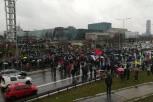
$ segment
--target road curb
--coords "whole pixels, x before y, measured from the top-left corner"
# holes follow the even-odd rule
[[[128,101],[126,102],[133,102],[146,98],[150,96],[153,96],[153,93],[149,94],[142,96],[132,99],[131,99]]]
[[[129,86],[129,87],[121,88],[122,89],[112,90],[111,93],[114,93],[118,91],[121,91],[122,90],[130,89],[130,88],[136,88],[143,85],[150,84],[150,83],[153,83],[153,82],[142,83],[142,84],[134,85],[134,86]],[[73,102],[83,101],[82,100],[89,99],[89,98],[98,97],[98,96],[106,95],[106,92],[103,93],[100,93],[92,96],[88,96],[83,98],[75,99],[75,100],[73,100]],[[138,97],[134,99],[131,99],[131,101],[134,101],[135,100],[135,101],[141,98],[140,97]],[[149,95],[145,95],[147,97],[147,96],[150,96],[153,95],[153,93],[150,95],[150,94]],[[130,99],[129,102],[130,102]],[[143,99],[142,97],[141,97]],[[144,97],[145,98],[145,97]],[[128,101],[128,100],[127,101]]]

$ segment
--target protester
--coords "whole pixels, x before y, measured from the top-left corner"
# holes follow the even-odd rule
[[[111,88],[112,82],[112,78],[110,74],[107,74],[105,81],[107,89],[106,88],[107,96],[110,95],[111,95]]]
[[[127,80],[129,80],[130,74],[130,70],[128,66],[127,71],[127,77],[126,75]]]
[[[50,44],[48,44],[48,49],[45,45],[46,43],[42,42],[44,43],[31,43],[31,45],[27,46],[28,45],[24,44],[19,45],[20,53],[21,53],[19,57],[16,57],[13,52],[9,52],[9,47],[13,48],[14,50],[15,46],[11,44],[7,44],[7,46],[8,52],[6,52],[0,53],[0,58],[4,59],[3,62],[1,59],[0,64],[1,71],[4,66],[6,66],[6,68],[18,68],[27,69],[40,68],[44,69],[49,67],[52,71],[54,76],[56,77],[57,69],[59,62],[61,63],[60,72],[65,74],[67,77],[67,75],[72,76],[79,75],[81,72],[80,70],[82,69],[82,74],[83,76],[87,76],[89,70],[91,76],[93,75],[92,73],[94,72],[94,76],[95,80],[98,76],[99,77],[97,73],[99,69],[105,70],[107,73],[111,73],[111,75],[119,74],[115,72],[115,69],[119,68],[123,63],[127,64],[126,68],[124,72],[124,78],[125,76],[128,81],[130,77],[130,66],[126,63],[135,62],[138,58],[138,60],[141,59],[142,61],[142,69],[145,70],[145,66],[147,66],[147,73],[149,76],[150,70],[153,75],[153,66],[152,64],[151,69],[149,66],[151,62],[150,56],[149,54],[145,54],[142,50],[143,55],[138,55],[139,57],[134,56],[134,50],[130,49],[131,50],[124,49],[120,49],[109,47],[101,49],[94,49],[86,47],[77,47],[70,45],[67,46],[67,51],[62,45],[58,45],[54,46]],[[135,76],[135,80],[138,80],[138,74],[136,71]],[[122,72],[120,75],[121,80],[123,80]],[[5,62],[9,64],[7,65],[2,64]],[[4,55],[8,55],[5,59],[4,56]],[[29,47],[28,50],[25,48]],[[117,67],[115,66],[118,65]]]
[[[153,76],[153,63],[151,66],[151,72]]]

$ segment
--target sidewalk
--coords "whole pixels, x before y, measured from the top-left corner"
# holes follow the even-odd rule
[[[107,96],[106,93],[96,94],[98,95],[88,97],[75,100],[73,101],[76,102],[132,102],[142,98],[144,98],[148,96],[153,94],[153,82],[148,82],[150,83],[146,83],[134,86],[129,87],[116,90],[112,90],[112,92],[111,96]]]

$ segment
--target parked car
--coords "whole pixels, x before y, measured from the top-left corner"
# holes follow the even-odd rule
[[[15,84],[8,85],[4,93],[5,99],[8,100],[12,100],[13,101],[17,99],[18,98],[24,97],[25,96],[37,94],[38,90],[38,88],[34,85],[29,85],[22,83],[13,83]]]
[[[13,75],[11,74],[16,75],[22,75],[26,76],[28,74],[24,71],[20,71],[15,69],[8,69],[4,70],[1,70],[0,73],[1,76],[6,75],[11,75],[9,74]]]
[[[31,78],[31,77],[24,76],[20,75],[5,75],[7,76],[2,76],[1,82],[0,83],[2,91],[3,90],[9,85],[14,83],[21,82],[27,84],[31,84],[32,79]]]

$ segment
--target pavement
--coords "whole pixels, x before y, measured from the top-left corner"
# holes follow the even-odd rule
[[[133,102],[143,98],[147,97],[151,95],[153,95],[153,82],[148,82],[150,83],[145,83],[138,85],[133,86],[120,89],[116,90],[112,90],[111,95],[112,96],[107,96],[105,91],[105,93],[101,93],[94,96],[91,96],[87,97],[74,100],[74,102]]]

